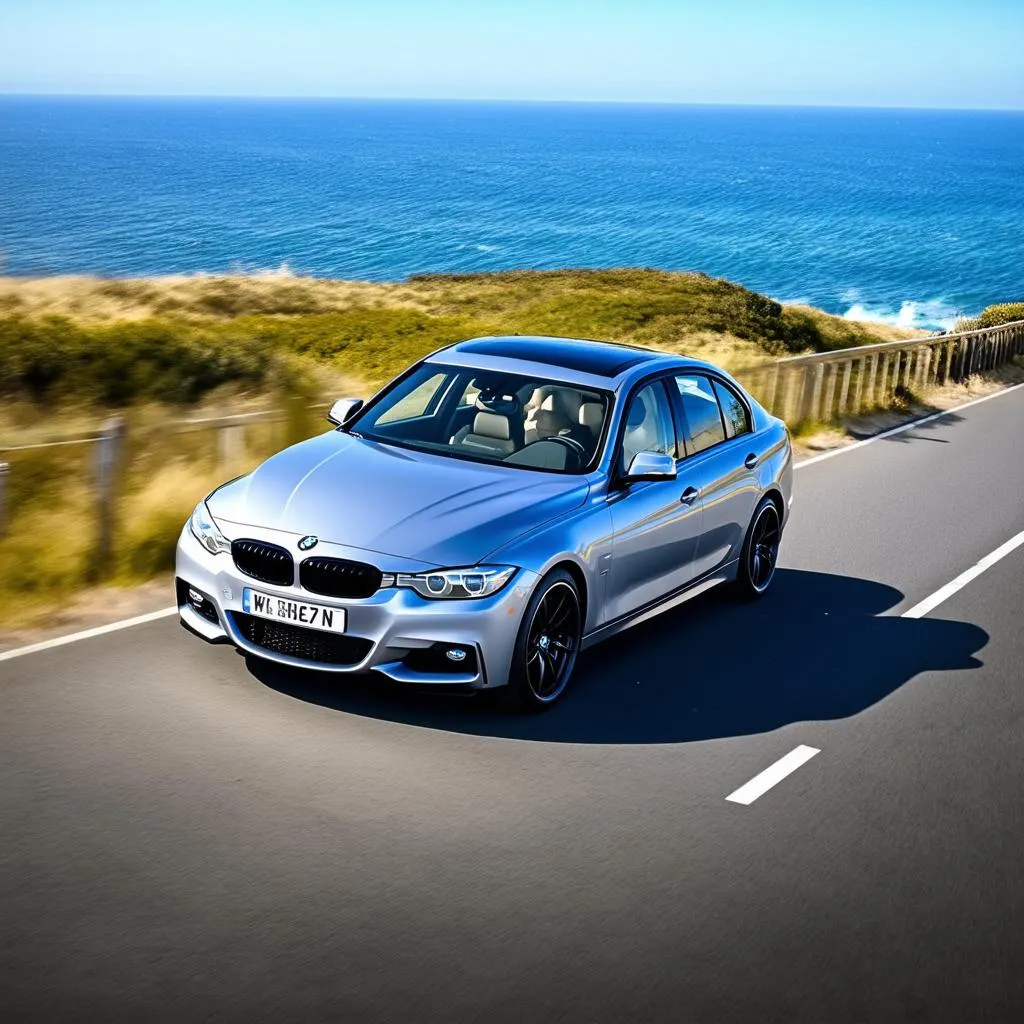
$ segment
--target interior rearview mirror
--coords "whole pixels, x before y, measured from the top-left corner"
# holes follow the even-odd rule
[[[651,480],[668,480],[676,478],[676,463],[672,455],[655,452],[644,451],[636,454],[633,458],[629,466],[626,478],[627,482]]]
[[[357,412],[360,410],[364,403],[362,399],[354,398],[343,398],[335,401],[327,415],[327,419],[337,426],[341,426]]]

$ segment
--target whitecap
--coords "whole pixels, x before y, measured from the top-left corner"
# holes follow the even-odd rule
[[[920,301],[906,300],[901,303],[897,311],[890,306],[872,305],[861,302],[854,302],[842,316],[847,320],[883,324],[910,329],[950,329],[963,314],[952,306],[943,297]]]

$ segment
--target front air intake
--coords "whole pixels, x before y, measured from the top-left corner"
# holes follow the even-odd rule
[[[288,623],[264,620],[239,612],[231,612],[231,617],[242,636],[251,643],[267,651],[315,664],[331,665],[344,667],[357,664],[366,658],[373,646],[373,640],[360,637],[330,633],[301,627]]]

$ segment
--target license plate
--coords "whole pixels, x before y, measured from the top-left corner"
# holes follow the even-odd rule
[[[243,611],[247,614],[262,618],[333,633],[344,633],[346,624],[346,610],[339,608],[331,608],[319,605],[266,594],[247,588],[243,588],[242,599]]]

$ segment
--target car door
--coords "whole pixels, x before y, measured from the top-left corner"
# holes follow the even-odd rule
[[[656,603],[660,598],[685,586],[694,577],[694,561],[701,528],[701,502],[695,489],[679,479],[642,481],[616,486],[613,480],[608,500],[613,529],[611,560],[605,592],[606,622],[614,621]],[[654,451],[673,455],[678,460],[677,430],[666,380],[660,378],[641,387],[628,401],[619,436],[613,472],[621,480],[633,456],[640,451]]]
[[[755,471],[758,457],[751,428],[750,412],[740,395],[727,383],[715,377],[694,372],[674,375],[677,412],[682,421],[686,458],[679,466],[679,481],[699,491],[702,507],[701,535],[694,558],[694,574],[698,577],[726,565],[740,555],[740,550],[759,495],[759,487]]]

